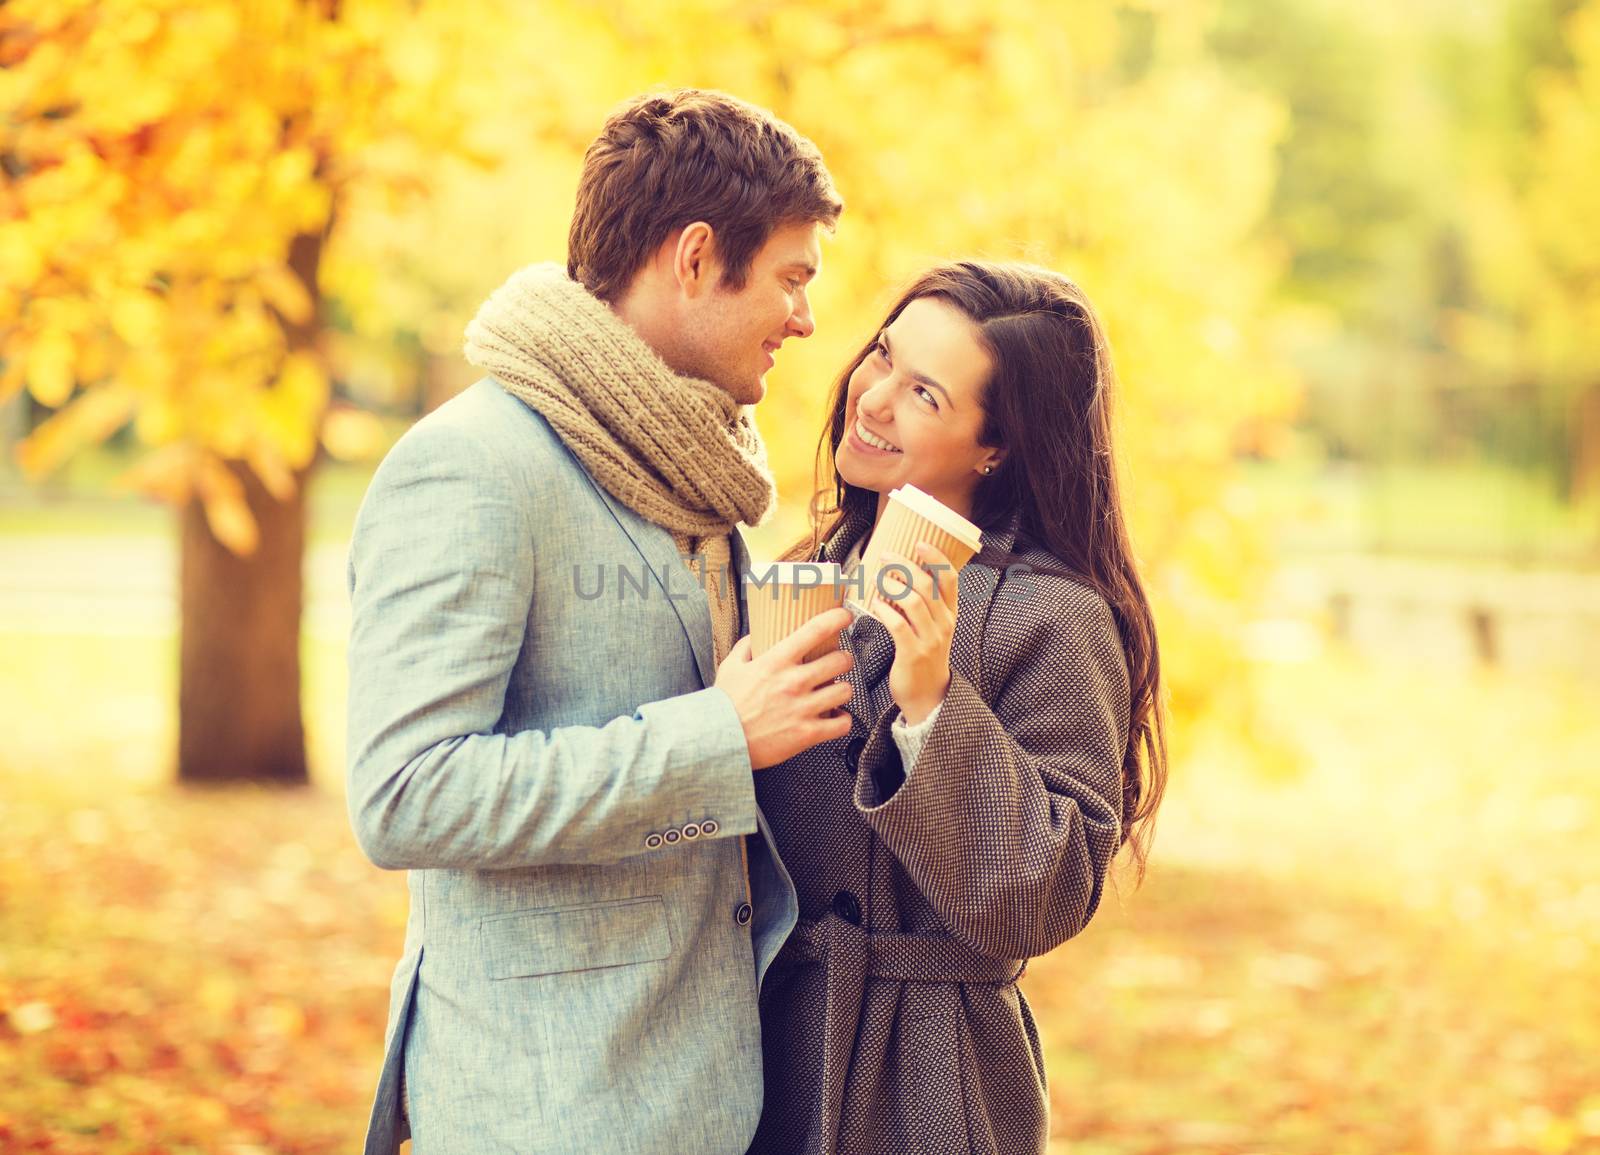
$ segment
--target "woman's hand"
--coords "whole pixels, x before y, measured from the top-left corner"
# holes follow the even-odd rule
[[[895,655],[889,675],[890,692],[909,725],[922,723],[943,701],[950,683],[949,655],[957,616],[957,573],[945,553],[923,542],[916,547],[917,563],[893,552],[884,556],[884,565],[901,567],[883,570],[879,597],[874,600],[872,615],[884,625],[895,643]],[[902,578],[904,572],[911,575],[909,586]]]

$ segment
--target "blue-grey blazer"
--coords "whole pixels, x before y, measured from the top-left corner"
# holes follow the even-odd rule
[[[709,598],[666,533],[600,489],[543,418],[486,378],[414,425],[380,464],[358,515],[350,553],[349,812],[360,847],[379,867],[409,870],[410,911],[402,957],[394,973],[385,1048],[364,1151],[392,1155],[409,1133],[415,1155],[744,1153],[763,1106],[758,985],[799,914],[795,892],[756,804],[747,745],[731,700],[716,687]],[[734,567],[744,569],[748,554],[734,532]],[[749,887],[740,847],[748,833]]]

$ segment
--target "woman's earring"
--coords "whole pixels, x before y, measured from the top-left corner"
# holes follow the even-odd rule
[[[993,473],[994,469],[993,465],[987,465],[983,468],[983,472],[985,475],[989,475]]]

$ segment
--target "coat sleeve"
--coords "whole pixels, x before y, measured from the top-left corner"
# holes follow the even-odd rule
[[[1021,591],[1006,586],[993,606],[984,641],[984,659],[998,687],[992,707],[970,680],[955,672],[945,699],[909,774],[903,770],[889,731],[898,711],[891,710],[874,728],[860,756],[855,783],[855,804],[956,936],[987,955],[1022,959],[1045,953],[1084,929],[1098,904],[1107,871],[1121,841],[1122,760],[1127,738],[1129,689],[1125,658],[1111,612],[1100,596],[1077,584],[1040,576]]]
[[[550,864],[607,863],[644,851],[646,836],[692,818],[715,817],[722,838],[757,830],[753,777],[742,726],[726,692],[712,688],[648,704],[602,725],[499,733],[510,676],[522,653],[533,598],[537,540],[523,478],[469,431],[450,426],[419,426],[397,444],[375,476],[354,527],[350,556],[352,623],[349,651],[348,804],[356,837],[367,856],[379,867],[498,869]]]

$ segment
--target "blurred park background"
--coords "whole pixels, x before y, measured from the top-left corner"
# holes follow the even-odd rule
[[[0,15],[0,1151],[260,1155],[356,1151],[379,1059],[389,975],[403,938],[404,878],[367,865],[348,830],[342,801],[346,538],[373,462],[408,424],[472,379],[457,349],[479,300],[523,262],[560,258],[582,150],[616,101],[652,86],[711,85],[769,106],[819,143],[848,205],[813,295],[818,335],[784,351],[759,415],[780,481],[783,516],[752,535],[758,557],[800,528],[826,386],[905,278],[947,255],[1026,257],[1072,274],[1104,311],[1117,357],[1133,520],[1157,606],[1175,719],[1173,784],[1143,889],[1124,879],[1086,933],[1029,969],[1050,1069],[1055,1148],[1090,1155],[1264,1153],[1437,1155],[1600,1152],[1600,339],[1600,0],[1426,0],[1391,6],[1320,0],[573,2],[569,0],[8,0]]]

